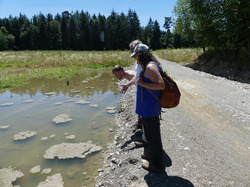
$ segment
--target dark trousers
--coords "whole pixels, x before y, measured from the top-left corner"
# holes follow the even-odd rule
[[[146,151],[144,150],[145,153],[148,152],[147,154],[150,154],[152,157],[152,162],[155,166],[157,168],[162,168],[163,160],[163,152],[161,139],[160,126],[160,122],[159,117],[155,117],[145,118],[143,116],[142,120],[144,129],[144,131],[147,141],[147,143],[150,145],[145,149],[150,149]]]

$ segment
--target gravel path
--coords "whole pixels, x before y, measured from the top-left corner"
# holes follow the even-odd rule
[[[232,81],[201,72],[190,69],[171,62],[161,60],[162,66],[176,81],[182,93],[180,105],[173,109],[163,109],[161,124],[161,131],[164,154],[165,173],[160,174],[150,173],[141,168],[141,160],[140,155],[143,151],[143,148],[136,148],[133,141],[140,138],[140,131],[134,132],[134,123],[136,122],[135,107],[135,95],[136,89],[134,85],[124,96],[121,101],[121,105],[125,110],[116,116],[117,134],[104,155],[104,163],[103,168],[99,170],[99,174],[96,180],[96,186],[125,186],[132,187],[149,186],[154,187],[165,186],[169,187],[176,186],[230,186],[245,187],[250,186],[250,162],[249,158],[250,146],[250,85]]]

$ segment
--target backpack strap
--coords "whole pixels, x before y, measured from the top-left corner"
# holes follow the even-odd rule
[[[141,102],[142,104],[144,100],[143,95],[143,87],[141,87]]]
[[[159,104],[159,97],[158,99],[154,93],[153,95],[153,91],[152,93],[147,87],[146,89],[158,102]]]

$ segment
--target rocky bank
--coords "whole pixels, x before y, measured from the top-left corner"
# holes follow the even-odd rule
[[[238,81],[244,83],[250,83],[250,72],[249,65],[244,67],[238,67],[237,63],[228,63],[227,61],[223,60],[219,60],[215,58],[208,60],[207,60],[202,56],[200,56],[193,62],[186,65],[186,67],[189,67],[195,70],[197,70],[209,73],[217,76],[224,77],[228,79]]]

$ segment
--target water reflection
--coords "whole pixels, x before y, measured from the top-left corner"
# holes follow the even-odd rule
[[[82,75],[76,76],[72,78],[63,80],[54,79],[36,78],[29,80],[28,84],[24,84],[20,86],[18,86],[10,90],[12,94],[13,93],[22,95],[27,94],[31,97],[37,94],[38,91],[44,95],[44,94],[52,91],[66,95],[74,96],[74,95],[78,94],[83,97],[88,96],[86,97],[90,97],[94,95],[94,93],[102,93],[102,94],[107,92],[110,91],[114,93],[114,95],[118,95],[117,88],[118,87],[114,86],[114,85],[116,81],[111,74],[110,70],[102,70],[98,72],[98,74],[93,78],[87,78],[86,76]],[[0,90],[1,93],[5,92],[4,90]],[[74,92],[74,91],[78,91],[79,92]]]
[[[115,127],[114,114],[109,114],[106,108],[110,106],[119,106],[119,100],[121,96],[117,87],[116,82],[109,70],[103,70],[98,72],[98,76],[93,79],[88,79],[83,75],[65,80],[47,79],[32,79],[26,84],[14,88],[10,90],[1,90],[0,100],[0,104],[10,102],[15,104],[11,106],[0,107],[0,126],[8,125],[9,129],[0,130],[0,169],[11,166],[19,168],[25,175],[25,176],[17,180],[16,185],[27,186],[37,186],[39,182],[44,181],[47,177],[61,172],[65,186],[93,186],[95,177],[97,174],[97,170],[102,164],[102,153],[107,146],[108,142],[113,141],[114,132],[109,132],[109,129]],[[49,160],[45,160],[43,156],[45,152],[50,146],[64,142],[71,143],[87,142],[90,139],[94,144],[102,146],[104,148],[102,152],[92,154],[85,159]],[[28,140],[19,142],[13,141],[13,136],[17,133],[28,130],[36,131],[37,135]],[[67,114],[74,120],[62,125],[52,123],[52,119],[59,114]],[[42,170],[46,168],[52,168],[51,174],[39,174],[35,175],[28,172],[36,165],[41,165]],[[81,105],[74,102],[79,100],[88,100],[90,104]],[[65,139],[69,135],[75,135],[76,139]],[[45,94],[49,92],[55,92],[58,94],[49,96]],[[31,99],[34,101],[29,103],[23,102]],[[98,107],[89,106],[96,103]],[[40,140],[45,136],[48,140]],[[62,103],[56,106],[57,101]],[[67,102],[70,98],[73,102]]]

